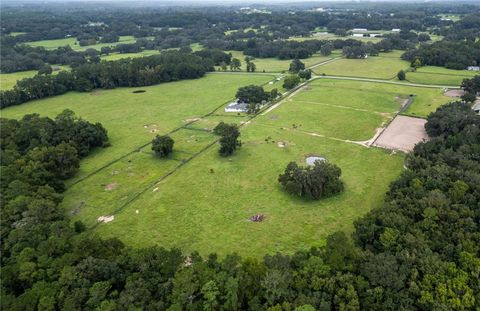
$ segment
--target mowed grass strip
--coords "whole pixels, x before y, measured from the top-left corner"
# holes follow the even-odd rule
[[[403,156],[390,154],[382,149],[370,149],[360,146],[297,133],[264,127],[251,123],[242,129],[243,146],[231,158],[221,158],[215,145],[160,184],[157,191],[146,192],[115,216],[115,220],[106,224],[100,224],[95,230],[105,237],[118,237],[129,245],[138,247],[156,245],[168,247],[179,247],[186,252],[197,250],[204,254],[216,252],[222,255],[233,252],[247,256],[260,257],[267,253],[284,252],[288,253],[324,244],[327,234],[340,230],[351,232],[353,221],[374,207],[380,205],[388,185],[402,170]],[[319,201],[306,201],[286,194],[280,187],[277,178],[289,161],[297,161],[303,165],[305,156],[310,154],[319,154],[341,167],[346,188],[345,192],[337,196]],[[249,216],[263,213],[266,217],[265,222],[255,223],[248,221]],[[283,148],[278,148],[277,141],[283,141],[288,145]]]
[[[120,88],[112,90],[99,90],[89,93],[83,93],[71,92],[67,94],[27,103],[2,110],[2,116],[8,118],[20,118],[29,113],[38,113],[42,115],[54,117],[66,108],[74,111],[76,115],[92,122],[100,122],[107,129],[112,146],[104,149],[99,149],[82,161],[79,174],[69,182],[74,182],[79,179],[149,142],[155,135],[168,133],[174,129],[183,126],[212,111],[234,97],[236,90],[241,86],[266,83],[274,77],[266,75],[249,75],[207,74],[204,78],[193,80],[186,80],[139,88]],[[145,90],[145,93],[132,93],[136,90]]]
[[[402,60],[398,57],[389,57],[388,53],[380,53],[380,56],[372,56],[365,59],[339,59],[321,66],[314,68],[314,72],[318,75],[324,74],[329,75],[370,78],[383,79],[393,79],[400,70],[409,68],[410,63]],[[389,56],[397,56],[395,53]]]

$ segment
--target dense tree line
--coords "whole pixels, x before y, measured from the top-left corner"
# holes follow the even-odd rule
[[[361,310],[477,310],[480,306],[480,182],[480,120],[465,103],[450,103],[429,116],[426,129],[431,137],[430,141],[418,144],[406,162],[407,169],[390,187],[383,206],[375,209],[356,222],[352,241],[344,233],[334,233],[327,238],[325,246],[288,255],[280,254],[264,256],[263,260],[249,259],[231,254],[220,260],[213,254],[203,258],[197,253],[186,255],[176,249],[168,250],[157,247],[131,250],[116,239],[102,240],[87,232],[81,222],[70,223],[65,211],[57,206],[61,200],[57,184],[76,171],[78,161],[73,160],[78,149],[71,142],[78,134],[73,130],[81,120],[75,119],[70,112],[63,113],[54,120],[31,115],[19,121],[1,120],[2,186],[2,246],[1,303],[4,310],[96,310],[125,310],[133,308],[148,310]],[[227,126],[220,126],[215,130],[226,136]],[[102,139],[93,139],[105,143],[104,131],[100,130]],[[89,130],[84,137],[93,137]],[[81,121],[89,126],[101,127]]]
[[[131,87],[152,85],[160,83],[185,79],[192,79],[202,77],[207,71],[214,70],[213,61],[189,54],[173,51],[156,55],[133,59],[125,59],[114,61],[105,61],[98,63],[90,63],[79,66],[70,71],[63,71],[56,75],[39,75],[21,80],[17,84],[13,89],[0,92],[0,102],[2,108],[23,103],[32,100],[62,94],[71,90],[82,91],[90,91],[97,88],[110,89],[123,86]]]
[[[76,37],[80,40],[92,40],[106,42],[114,42],[118,36],[133,35],[138,38],[155,35],[161,42],[175,40],[171,33],[182,41],[189,40],[196,42],[224,37],[227,30],[238,30],[225,35],[234,40],[256,37],[276,39],[307,35],[317,27],[325,27],[331,32],[338,30],[359,27],[375,30],[398,28],[409,30],[423,31],[428,27],[436,27],[446,32],[453,22],[441,20],[438,14],[445,12],[452,14],[462,14],[478,12],[478,5],[428,4],[409,4],[401,7],[394,3],[385,3],[373,5],[360,6],[354,3],[344,4],[329,4],[332,13],[307,11],[315,5],[300,4],[296,7],[280,6],[269,8],[272,14],[238,14],[237,7],[228,8],[211,6],[207,8],[157,7],[102,7],[101,11],[92,5],[68,4],[62,7],[46,4],[25,6],[21,8],[4,6],[2,13],[0,24],[6,35],[12,32],[25,32],[12,38],[16,42],[21,42],[70,37]],[[460,27],[470,27],[470,21]],[[174,32],[169,28],[175,27]]]
[[[421,65],[439,66],[459,70],[466,69],[467,66],[475,66],[480,64],[480,41],[452,41],[442,40],[428,45],[423,44],[417,49],[413,49],[408,51],[402,55],[403,59],[413,62],[417,59],[421,62]]]
[[[40,68],[41,63],[75,65],[82,62],[81,57],[86,58],[114,52],[127,53],[139,52],[145,49],[152,50],[162,50],[174,48],[189,49],[191,43],[199,43],[207,47],[225,50],[240,50],[253,57],[277,57],[282,59],[305,58],[320,50],[326,51],[326,46],[315,42],[303,43],[281,41],[293,36],[308,36],[319,27],[334,33],[346,35],[348,29],[363,27],[373,30],[402,28],[399,39],[385,41],[384,46],[388,48],[406,48],[406,42],[417,43],[428,39],[425,33],[419,33],[431,29],[451,40],[461,41],[465,38],[471,40],[478,37],[479,21],[478,14],[469,14],[459,22],[443,21],[438,15],[443,5],[438,4],[435,8],[419,5],[415,6],[415,11],[408,11],[393,4],[377,5],[371,12],[351,4],[354,9],[332,9],[335,14],[294,9],[294,15],[281,8],[272,9],[272,14],[238,14],[235,9],[217,7],[189,9],[181,8],[121,8],[117,9],[103,8],[102,13],[94,8],[87,6],[80,9],[74,6],[69,10],[63,10],[48,5],[24,7],[20,9],[6,7],[1,13],[0,24],[3,30],[1,38],[3,62],[1,68],[2,72],[10,72]],[[26,47],[20,48],[24,42],[51,39],[75,38],[82,47],[98,43],[117,43],[120,36],[130,35],[136,37],[136,42],[108,47],[104,47],[98,52],[92,48],[88,55],[82,52],[73,53],[62,48],[51,54],[48,61],[43,55],[45,51],[28,52]],[[442,8],[451,12],[471,13],[480,11],[477,5]],[[344,47],[343,40],[337,40],[334,44],[337,49]],[[16,36],[7,35],[11,32],[22,32]],[[39,53],[39,57],[30,53]]]
[[[470,79],[464,79],[462,82],[461,86],[463,89],[465,93],[463,94],[461,98],[466,102],[467,102],[471,103],[476,101],[477,97],[480,93],[480,75],[477,75]]]
[[[0,71],[3,73],[7,73],[30,70],[38,70],[46,64],[67,65],[74,67],[85,63],[88,61],[96,61],[100,60],[94,57],[98,55],[85,52],[77,52],[72,50],[70,46],[62,47],[52,50],[48,50],[42,47],[31,47],[26,45],[16,46],[1,45],[0,54],[2,58],[2,62],[0,64]]]

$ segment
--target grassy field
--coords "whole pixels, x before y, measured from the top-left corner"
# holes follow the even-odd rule
[[[142,246],[157,244],[169,247],[177,246],[186,251],[198,250],[202,253],[216,252],[222,255],[233,251],[245,256],[261,257],[266,253],[281,251],[288,253],[322,244],[329,233],[339,230],[351,232],[353,221],[381,202],[388,183],[398,175],[402,168],[403,156],[389,154],[385,151],[313,137],[299,133],[272,129],[259,126],[254,122],[242,130],[243,146],[232,158],[219,158],[216,145],[188,163],[167,179],[147,189],[136,201],[124,206],[114,206],[104,204],[100,207],[90,207],[88,212],[90,224],[100,215],[117,210],[115,221],[97,226],[97,231],[104,237],[119,237],[129,245]],[[304,162],[304,156],[311,153],[322,154],[342,168],[347,191],[338,196],[317,202],[301,200],[288,195],[279,188],[277,177],[289,161]],[[261,223],[251,223],[247,218],[258,213],[266,214],[266,220]],[[287,148],[278,148],[276,143],[264,142],[267,137],[277,140],[284,140],[290,143]],[[103,182],[113,181],[112,176]],[[79,213],[78,218],[87,219]]]
[[[279,72],[288,71],[290,63],[293,61],[291,60],[280,60],[276,58],[256,58],[251,62],[255,63],[257,72],[261,72],[265,69],[265,72]],[[300,60],[306,65],[304,66],[309,67],[336,57],[340,56],[340,52],[336,51],[329,56],[323,56],[319,54],[316,54],[309,58]],[[226,51],[226,53],[231,53],[233,58],[238,58],[242,63],[242,70],[245,70],[246,65],[244,61],[246,56],[243,52],[239,51]]]
[[[32,77],[37,74],[38,71],[34,70],[30,70],[32,71],[23,71],[12,73],[0,73],[0,90],[7,90],[13,88],[18,80],[19,80]]]
[[[301,42],[303,41],[312,40],[342,40],[353,39],[358,40],[364,42],[371,42],[376,43],[382,40],[384,38],[374,37],[364,37],[342,36],[338,36],[332,33],[322,34],[318,33],[308,37],[292,37],[288,38],[288,40]]]
[[[122,59],[127,58],[135,58],[147,56],[156,55],[160,53],[159,51],[155,50],[144,50],[144,51],[136,53],[114,53],[107,55],[102,56],[101,59],[104,60],[110,61]]]
[[[191,119],[196,118],[205,114],[233,98],[238,87],[250,84],[260,84],[265,83],[274,77],[267,75],[242,75],[210,74],[203,78],[195,80],[187,80],[139,88],[121,88],[113,90],[100,90],[89,93],[83,93],[71,92],[65,95],[34,101],[2,110],[2,116],[9,118],[19,118],[27,113],[36,112],[42,115],[54,116],[66,109],[71,109],[79,116],[88,120],[101,122],[108,129],[110,140],[112,144],[110,148],[99,150],[93,155],[83,160],[80,171],[76,178],[80,178],[146,143],[150,141],[156,134],[168,132],[187,123]],[[136,89],[144,89],[146,93],[131,93]]]
[[[27,33],[25,32],[12,32],[7,35],[9,35],[14,37],[17,36],[22,35]]]
[[[17,82],[17,81],[25,78],[29,78],[34,76],[39,72],[35,70],[30,70],[32,71],[23,71],[12,73],[0,73],[0,90],[7,90],[13,88]],[[62,70],[70,70],[70,66],[61,66]],[[53,74],[60,72],[61,71],[54,71]]]
[[[246,256],[260,257],[267,253],[284,252],[289,253],[314,246],[323,245],[328,234],[340,230],[352,233],[353,221],[381,203],[388,184],[402,172],[404,156],[380,149],[364,147],[361,142],[372,138],[376,130],[393,116],[405,98],[415,95],[407,114],[423,117],[440,105],[452,99],[442,95],[443,89],[406,86],[381,83],[321,78],[313,81],[272,110],[252,119],[243,114],[225,113],[223,107],[234,95],[239,86],[268,83],[275,75],[214,73],[200,79],[168,83],[150,87],[101,90],[90,93],[70,93],[1,110],[4,118],[19,118],[27,113],[38,112],[44,115],[54,116],[66,108],[71,109],[79,116],[88,120],[101,122],[108,130],[112,146],[98,151],[82,161],[79,175],[68,181],[63,206],[72,216],[72,220],[80,220],[103,237],[116,237],[134,247],[157,245],[180,248],[186,252],[197,250],[204,254],[216,252],[222,255],[233,251]],[[345,192],[335,197],[313,202],[291,197],[280,188],[277,179],[289,161],[303,164],[308,155],[321,155],[342,168]],[[339,59],[315,69],[321,73],[389,79],[406,66],[399,58],[401,52],[397,51],[364,60]],[[242,147],[231,158],[221,158],[218,154],[217,137],[210,131],[221,121],[242,125]],[[159,159],[154,156],[148,143],[155,135],[169,133],[175,141],[174,152],[168,159]],[[289,62],[272,59],[256,59],[257,68],[277,72],[288,69]],[[248,218],[257,213],[267,215],[263,223],[251,223]],[[104,215],[115,215],[114,221],[98,225],[97,218]],[[329,59],[317,56],[304,61],[307,66]],[[243,61],[243,53],[233,54]],[[144,93],[131,93],[140,88]],[[278,87],[277,83],[266,88]]]
[[[300,92],[274,110],[251,121],[242,128],[243,147],[231,158],[220,158],[217,152],[216,137],[209,131],[220,121],[241,124],[249,119],[244,115],[226,114],[220,106],[230,98],[238,86],[252,83],[260,84],[270,80],[271,76],[213,74],[198,80],[177,82],[146,88],[147,93],[131,94],[132,89],[118,89],[87,94],[73,93],[3,110],[5,117],[19,117],[28,112],[54,115],[67,107],[88,120],[102,122],[109,131],[113,147],[102,150],[82,161],[80,174],[70,182],[63,205],[72,215],[74,220],[81,219],[91,228],[99,216],[111,214],[116,215],[113,222],[96,226],[95,231],[105,237],[117,237],[132,246],[144,246],[157,244],[168,247],[179,246],[185,251],[198,250],[203,254],[215,251],[220,254],[235,251],[241,254],[257,257],[279,251],[291,252],[322,244],[329,233],[338,230],[351,232],[353,221],[381,202],[388,185],[402,170],[403,156],[374,148],[367,148],[345,140],[361,140],[370,138],[376,128],[399,107],[395,97],[403,93],[380,84],[359,82],[322,80],[313,82],[307,89]],[[289,161],[304,163],[305,157],[311,154],[323,155],[342,168],[346,191],[338,196],[316,202],[300,200],[287,195],[278,185],[277,178]],[[164,133],[189,122],[218,107],[215,113],[174,132],[175,152],[168,160],[156,159],[148,146],[127,155],[106,168],[81,181],[80,179],[106,164],[127,154],[149,140],[157,133]],[[247,218],[258,213],[266,214],[267,219],[262,223],[250,223]],[[351,91],[349,98],[360,98],[339,103],[335,97]],[[286,147],[278,148],[278,141],[284,142]],[[309,131],[325,136],[311,136]],[[204,91],[207,85],[212,92]]]
[[[103,47],[110,46],[114,46],[120,44],[135,43],[137,39],[132,36],[120,36],[119,41],[114,43],[99,43],[94,45],[84,46],[80,46],[76,38],[69,38],[50,40],[43,40],[39,41],[27,42],[25,44],[36,47],[39,46],[45,47],[47,49],[56,49],[56,48],[69,45],[73,50],[78,51],[83,51],[89,48],[93,48],[99,51]]]
[[[382,53],[378,56],[373,56],[366,59],[339,59],[324,65],[316,67],[313,71],[318,75],[322,74],[343,76],[360,77],[383,79],[392,79],[395,77],[399,70],[406,69],[410,66],[409,62],[401,60],[398,55],[402,52],[395,51],[388,53]]]
[[[315,101],[316,104],[331,105],[335,105],[375,112],[383,115],[392,113],[399,110],[402,102],[411,95],[414,95],[414,100],[405,114],[420,117],[426,117],[431,112],[440,106],[452,100],[451,97],[443,96],[443,88],[431,88],[370,82],[345,80],[338,80],[322,78],[310,84],[306,91],[300,92],[294,99],[294,101],[305,102],[309,102],[310,93],[315,93],[322,101]],[[311,86],[319,86],[311,89]]]
[[[416,72],[407,72],[406,79],[411,82],[416,83],[431,84],[446,85],[459,86],[464,79],[472,78],[476,74],[480,74],[480,73],[472,71],[464,70],[454,70],[441,67],[427,66],[418,68]]]

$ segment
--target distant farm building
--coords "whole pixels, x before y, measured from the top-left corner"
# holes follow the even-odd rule
[[[247,112],[248,110],[248,103],[240,102],[237,100],[233,102],[227,105],[228,106],[224,108],[225,112]]]
[[[373,37],[380,37],[383,35],[379,33],[372,33],[368,36]]]
[[[390,31],[394,32],[400,32],[401,30],[397,28],[395,28]]]
[[[469,66],[468,65],[467,70],[472,71],[480,71],[480,66]]]
[[[52,71],[58,71],[62,69],[60,66],[52,65],[54,66],[51,66]]]
[[[352,31],[352,32],[357,33],[364,33],[368,31],[368,29],[364,28],[354,28]]]
[[[355,33],[351,35],[354,37],[363,37],[364,35],[360,33]]]

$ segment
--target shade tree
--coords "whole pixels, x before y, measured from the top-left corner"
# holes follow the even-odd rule
[[[174,141],[170,136],[166,135],[156,135],[156,136],[152,141],[152,149],[158,157],[163,158],[164,158],[168,157],[173,150],[174,142]]]

